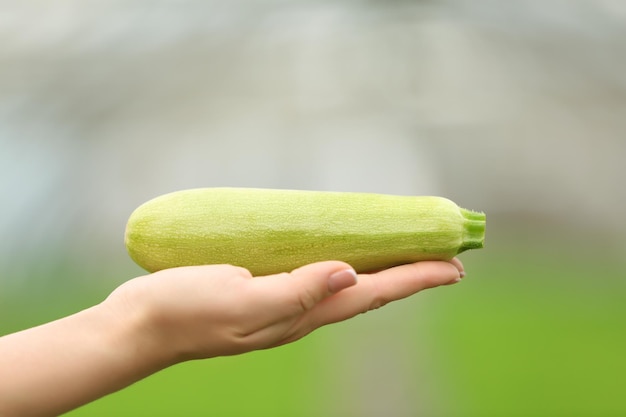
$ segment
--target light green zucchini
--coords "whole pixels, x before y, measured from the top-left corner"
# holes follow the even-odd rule
[[[485,235],[485,214],[466,210],[446,198],[429,196],[405,196],[358,193],[236,188],[206,188],[185,190],[163,195],[141,205],[130,215],[125,232],[125,243],[130,256],[138,265],[151,272],[172,267],[207,264],[231,264],[247,268],[256,276],[288,271],[312,262],[328,260],[340,260],[349,263],[360,273],[423,260],[449,260],[465,250],[483,247]]]

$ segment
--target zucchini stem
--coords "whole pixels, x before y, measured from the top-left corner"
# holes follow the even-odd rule
[[[486,217],[485,213],[473,211],[461,208],[461,215],[465,218],[463,239],[458,251],[460,253],[470,249],[478,249],[484,247],[486,221]]]

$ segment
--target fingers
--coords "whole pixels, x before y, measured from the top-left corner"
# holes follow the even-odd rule
[[[459,271],[460,275],[460,278],[463,278],[465,276],[465,272],[464,267],[460,259],[455,257],[451,261],[450,259],[450,263],[454,265]]]
[[[423,290],[456,282],[461,278],[462,264],[458,261],[453,262],[435,261],[425,261],[396,267],[373,274],[358,275],[358,284],[339,293],[319,303],[311,313],[311,319],[319,326],[348,319],[364,312],[381,307],[390,302],[405,298]]]

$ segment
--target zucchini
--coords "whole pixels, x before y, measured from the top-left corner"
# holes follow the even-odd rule
[[[446,198],[431,196],[405,196],[363,193],[260,189],[252,188],[201,188],[178,191],[157,197],[139,206],[130,216],[125,231],[125,244],[131,258],[140,266],[150,272],[181,266],[208,264],[231,264],[247,268],[254,275],[264,275],[288,271],[312,262],[328,260],[340,260],[349,263],[359,273],[425,260],[449,260],[464,250],[483,248],[485,233],[485,214],[461,208]]]

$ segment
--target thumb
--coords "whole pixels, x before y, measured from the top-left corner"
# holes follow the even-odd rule
[[[263,278],[264,281],[269,280],[277,280],[275,288],[281,287],[280,293],[293,302],[295,298],[304,311],[308,311],[323,299],[344,289],[356,284],[357,280],[357,275],[355,271],[349,264],[339,261],[326,261],[309,264],[296,269],[288,274],[280,274]]]
[[[356,284],[357,280],[357,275],[354,269],[347,263],[339,261],[326,261],[324,262],[319,262],[303,266],[291,272],[292,277],[304,281],[308,281],[312,284],[319,285],[319,289],[321,293],[325,293],[322,298],[326,296],[337,292]]]

